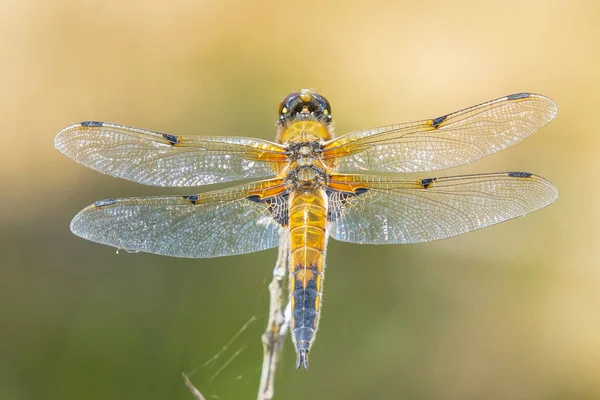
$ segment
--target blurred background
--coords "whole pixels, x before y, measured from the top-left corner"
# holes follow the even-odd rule
[[[151,188],[102,175],[61,156],[53,147],[53,136],[66,125],[83,120],[108,121],[180,135],[239,135],[273,139],[278,102],[291,91],[312,87],[330,99],[338,134],[358,129],[434,117],[504,95],[524,91],[543,93],[559,104],[558,119],[517,146],[470,165],[434,175],[514,170],[538,173],[556,184],[561,196],[554,205],[521,219],[444,241],[410,246],[362,246],[330,241],[322,323],[307,371],[296,371],[294,350],[288,338],[277,376],[276,399],[600,399],[600,286],[599,205],[600,181],[598,109],[600,98],[600,6],[597,1],[409,1],[370,2],[190,1],[5,1],[0,2],[0,133],[6,139],[0,150],[0,247],[0,399],[191,399],[180,375],[185,371],[208,399],[255,399],[262,358],[260,336],[266,324],[268,289],[277,250],[221,259],[187,260],[124,252],[82,240],[69,232],[69,221],[82,207],[102,198],[165,194],[191,194],[199,189]]]

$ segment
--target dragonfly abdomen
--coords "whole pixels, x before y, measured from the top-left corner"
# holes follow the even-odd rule
[[[290,206],[289,210],[290,222],[290,285],[291,307],[292,316],[291,321],[292,336],[298,357],[297,366],[307,368],[308,364],[308,352],[313,342],[319,323],[327,239],[326,225],[327,221],[327,196],[322,189],[314,189],[309,191],[295,192],[290,195]]]

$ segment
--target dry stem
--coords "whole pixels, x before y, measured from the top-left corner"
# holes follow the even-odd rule
[[[283,232],[280,239],[279,254],[273,273],[273,279],[269,286],[270,296],[270,304],[269,319],[266,330],[262,336],[263,348],[263,362],[260,382],[257,400],[269,400],[273,398],[276,367],[283,345],[284,339],[288,329],[289,323],[289,311],[284,313],[283,302],[283,296],[285,292],[285,279],[287,272],[287,262],[289,251],[289,245],[288,236]]]
[[[290,319],[290,305],[289,303],[284,311],[283,304],[287,270],[287,263],[289,251],[289,245],[288,236],[283,232],[280,239],[279,254],[273,273],[273,279],[269,285],[270,301],[269,320],[265,331],[262,336],[263,350],[263,360],[261,376],[257,400],[271,400],[274,395],[274,387],[276,367],[283,345],[284,340],[288,330]],[[198,400],[206,400],[194,385],[189,380],[187,376],[183,374],[186,385],[194,397]]]
[[[200,392],[190,381],[186,374],[182,374],[186,386],[197,400],[205,400],[205,398]]]

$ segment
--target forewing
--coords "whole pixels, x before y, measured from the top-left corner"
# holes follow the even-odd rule
[[[61,152],[79,163],[103,173],[113,176],[148,185],[176,187],[195,186],[253,178],[271,177],[278,173],[287,159],[284,148],[278,144],[258,139],[235,137],[219,137],[177,136],[114,124],[98,122],[82,122],[65,128],[58,133],[55,139],[55,147]]]
[[[522,140],[552,120],[557,113],[557,105],[550,99],[541,95],[525,93],[511,95],[436,118],[398,125],[376,128],[353,132],[325,143],[323,157],[327,159],[339,158],[336,162],[340,172],[380,171],[385,172],[423,172],[449,168],[469,163],[504,149]]]
[[[331,237],[341,241],[374,244],[401,244],[433,241],[454,236],[485,227],[527,214],[550,204],[557,199],[558,192],[550,182],[533,174],[518,172],[509,172],[425,179],[407,179],[352,175],[332,175],[330,185],[335,187],[330,196],[331,224]],[[346,187],[346,191],[337,190]]]
[[[71,222],[71,230],[77,235],[92,241],[131,251],[139,251],[162,255],[191,258],[206,258],[249,253],[278,246],[280,232],[287,223],[287,203],[281,181],[274,180],[240,186],[225,190],[190,196],[169,196],[110,199],[99,201],[81,211]]]

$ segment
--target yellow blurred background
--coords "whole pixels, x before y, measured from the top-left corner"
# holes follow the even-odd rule
[[[436,175],[514,170],[538,173],[556,184],[561,196],[555,204],[524,218],[448,240],[412,246],[362,246],[330,241],[323,319],[308,371],[295,371],[293,347],[288,339],[277,376],[276,399],[600,399],[600,185],[598,107],[600,103],[600,4],[596,1],[390,1],[386,2],[174,1],[4,1],[0,3],[0,131],[5,143],[1,147],[0,399],[191,399],[180,378],[185,371],[207,398],[240,399],[255,398],[261,362],[260,336],[266,322],[267,288],[277,251],[217,259],[185,260],[123,252],[79,239],[68,231],[70,219],[84,206],[102,198],[160,194],[189,194],[198,191],[146,187],[103,175],[74,163],[53,149],[53,136],[65,125],[84,120],[110,121],[174,134],[239,135],[273,139],[277,103],[288,93],[308,86],[330,99],[338,134],[357,129],[434,117],[510,93],[529,91],[548,95],[560,105],[557,120],[516,146],[479,162]],[[255,321],[219,352],[252,316]]]

